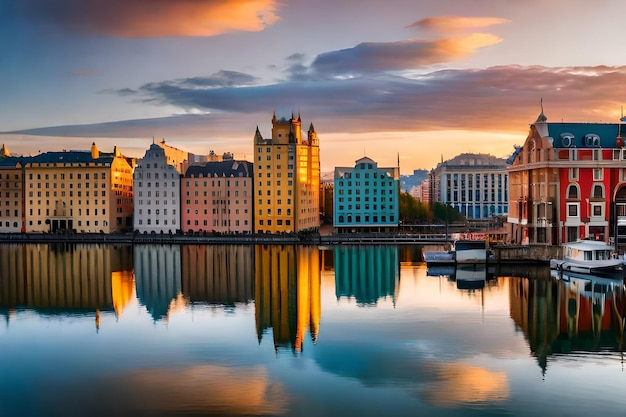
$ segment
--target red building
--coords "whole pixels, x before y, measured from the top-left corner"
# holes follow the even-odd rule
[[[621,254],[626,248],[626,150],[621,136],[622,123],[549,123],[542,111],[536,122],[531,124],[528,136],[509,169],[509,222],[512,242],[525,244],[532,243],[559,244],[583,238],[590,238],[618,244],[618,250]]]

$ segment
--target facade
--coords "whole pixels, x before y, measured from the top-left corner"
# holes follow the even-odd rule
[[[319,145],[317,134],[311,123],[306,138],[302,137],[300,115],[296,119],[293,114],[289,121],[282,117],[279,121],[274,114],[272,121],[272,138],[264,139],[257,127],[254,139],[254,178],[255,200],[254,231],[262,233],[294,233],[317,230],[320,224],[319,209],[320,176]]]
[[[102,233],[121,232],[132,226],[132,203],[133,197],[132,166],[128,159],[122,155],[116,146],[112,154],[100,153],[94,142],[90,151],[73,151],[49,152],[32,157],[24,158],[24,200],[25,232],[43,232],[60,233],[73,232]]]
[[[431,201],[441,203],[452,206],[469,219],[484,220],[497,216],[506,215],[508,211],[508,186],[509,182],[507,169],[508,165],[506,159],[497,158],[493,156],[484,154],[466,154],[459,155],[452,159],[441,163],[429,174]]]
[[[182,230],[186,232],[192,232],[251,233],[253,229],[253,164],[246,161],[227,160],[222,162],[209,162],[202,166],[190,166],[181,181],[181,188]]]
[[[189,160],[190,156],[188,152],[182,150],[172,146],[166,144],[164,139],[156,144],[164,150],[167,164],[174,166],[177,171],[182,176],[186,171],[189,165]]]
[[[24,163],[22,158],[16,158],[12,157],[4,145],[0,151],[0,233],[17,233],[25,231],[24,204]]]
[[[525,143],[509,168],[510,186],[510,202],[508,219],[512,241],[518,243],[535,243],[558,244],[574,241],[581,238],[589,238],[608,242],[617,242],[619,252],[623,252],[626,246],[626,152],[621,134],[622,123],[549,123],[542,111],[536,122],[531,125]]]
[[[174,166],[169,163],[164,150],[160,145],[152,144],[145,154],[143,158],[139,160],[133,174],[135,188],[133,209],[134,215],[134,229],[140,233],[174,233],[181,228],[180,215],[180,175]]]
[[[356,165],[352,167],[336,167],[334,178],[334,226],[339,232],[362,231],[388,231],[399,226],[399,167],[383,168],[378,168],[377,163],[369,158],[365,157],[356,161]]]

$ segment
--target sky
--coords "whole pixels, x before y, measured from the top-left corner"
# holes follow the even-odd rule
[[[626,38],[623,32],[624,0],[365,0],[0,0],[0,140],[13,154],[32,155],[50,150],[88,149],[93,141],[105,152],[117,145],[126,156],[141,157],[154,139],[197,154],[233,152],[240,159],[252,160],[255,127],[270,138],[273,112],[279,117],[301,116],[305,133],[312,122],[319,136],[322,172],[332,172],[335,166],[351,166],[364,155],[376,160],[381,167],[396,166],[399,154],[402,175],[433,167],[461,153],[484,153],[505,158],[524,142],[529,124],[536,120],[542,105],[548,121],[619,122],[626,95]]]

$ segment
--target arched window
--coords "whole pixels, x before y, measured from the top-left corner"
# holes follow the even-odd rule
[[[595,184],[593,187],[592,198],[596,199],[600,199],[604,198],[604,193],[603,188],[601,184]]]
[[[340,215],[338,219],[339,223],[343,223],[344,221],[344,216],[342,215]]]
[[[348,215],[347,220],[350,224],[352,221],[352,216],[350,215]]]
[[[569,199],[579,199],[578,187],[574,184],[570,184],[568,188],[567,197]]]

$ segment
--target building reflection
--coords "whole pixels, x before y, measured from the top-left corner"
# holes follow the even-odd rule
[[[376,304],[378,300],[382,298],[391,297],[394,304],[399,290],[399,268],[398,249],[394,246],[367,246],[365,247],[335,247],[334,251],[335,267],[335,277],[336,295],[338,299],[342,297],[354,297],[359,304]]]
[[[94,314],[97,327],[100,312],[113,311],[119,316],[132,297],[132,271],[131,248],[127,246],[91,245],[66,245],[38,244],[36,245],[0,245],[0,311],[9,312],[19,308],[25,308],[35,310],[42,314]]]
[[[182,291],[186,299],[193,303],[219,304],[232,306],[236,303],[247,303],[254,298],[254,268],[253,247],[249,245],[210,245],[194,246],[182,246]]]
[[[172,310],[180,308],[184,305],[181,288],[181,249],[179,245],[135,245],[134,250],[134,266],[137,298],[145,307],[155,321],[168,318]]]
[[[255,306],[257,333],[259,343],[268,330],[272,329],[275,349],[290,348],[296,352],[302,351],[306,331],[309,330],[313,343],[317,340],[321,313],[320,272],[319,250],[315,247],[301,246],[256,245],[255,250]]]
[[[624,319],[626,298],[623,284],[619,281],[604,279],[566,277],[568,281],[551,278],[546,280],[532,280],[520,278],[511,278],[510,288],[510,314],[516,325],[524,331],[532,353],[536,356],[543,373],[547,370],[549,356],[556,354],[566,354],[574,352],[595,352],[603,350],[624,351]]]

